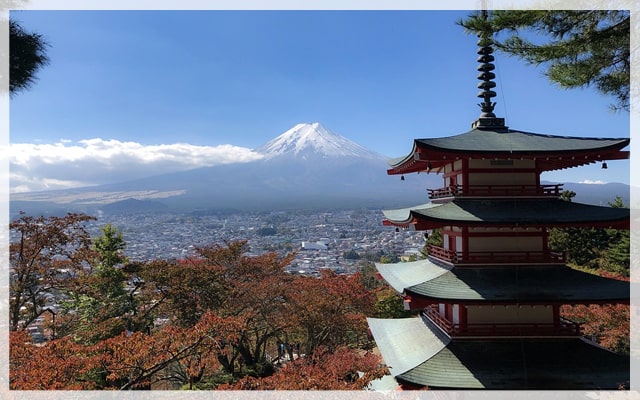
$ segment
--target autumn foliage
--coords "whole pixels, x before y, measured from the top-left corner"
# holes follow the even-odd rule
[[[358,349],[369,344],[365,315],[372,314],[376,296],[363,285],[359,275],[343,276],[327,271],[319,278],[289,274],[284,269],[293,259],[293,255],[281,256],[274,252],[248,257],[246,241],[238,241],[198,248],[198,257],[178,261],[158,260],[146,263],[122,264],[126,260],[119,252],[124,246],[121,235],[109,226],[103,230],[103,236],[91,242],[82,224],[88,217],[70,214],[66,217],[32,219],[26,216],[11,225],[23,239],[12,247],[12,270],[17,274],[11,291],[29,305],[29,297],[36,300],[34,308],[15,306],[10,341],[10,388],[25,390],[72,389],[120,390],[169,388],[204,389],[224,388],[283,389],[362,389],[372,379],[385,373],[380,357]],[[24,327],[43,313],[47,293],[54,289],[64,300],[61,308],[47,324],[56,335],[44,343],[35,343]],[[295,348],[289,344],[286,354],[278,354],[278,343],[298,344]],[[73,272],[60,277],[60,262]]]
[[[566,305],[561,307],[561,311],[562,315],[571,320],[580,323],[583,335],[595,341],[602,346],[612,351],[620,353],[629,354],[630,350],[630,304],[592,304],[590,305]],[[600,275],[611,278],[629,281],[629,278],[602,271]]]
[[[95,382],[85,379],[86,375],[92,366],[89,353],[81,346],[75,343],[71,337],[52,341],[45,346],[37,346],[30,343],[31,339],[25,330],[10,332],[9,340],[10,352],[10,388],[24,390],[44,390],[63,389],[67,390],[82,389],[96,389]]]
[[[11,269],[10,282],[9,322],[11,330],[18,330],[21,320],[26,326],[39,316],[45,308],[45,294],[62,285],[61,275],[82,271],[86,261],[92,257],[90,250],[91,240],[84,223],[95,218],[80,214],[69,214],[65,217],[34,217],[22,214],[20,218],[10,223],[10,231],[12,235],[9,251]]]
[[[318,349],[312,356],[298,359],[286,365],[271,376],[264,378],[245,377],[236,383],[223,385],[218,389],[231,390],[360,390],[368,385],[372,380],[380,378],[388,373],[388,369],[380,364],[380,357],[369,352],[363,353],[355,352],[345,347],[341,347],[332,351],[325,348]]]
[[[205,368],[214,368],[218,365],[217,356],[227,350],[238,338],[237,332],[240,325],[236,319],[230,318],[223,319],[207,313],[191,330],[169,325],[150,335],[140,332],[124,332],[117,336],[99,342],[93,345],[86,345],[79,343],[70,336],[51,341],[43,346],[32,345],[25,331],[12,332],[10,338],[10,370],[11,388],[25,390],[72,389],[132,389],[149,388],[152,384],[171,377],[165,374],[172,367],[180,365],[189,380],[199,376]]]

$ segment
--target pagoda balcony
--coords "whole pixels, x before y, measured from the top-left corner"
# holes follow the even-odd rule
[[[462,324],[454,323],[439,314],[438,309],[438,305],[431,305],[424,309],[423,314],[428,318],[442,330],[451,337],[469,337],[488,336],[492,337],[501,336],[579,336],[582,334],[580,324],[574,322],[561,317],[558,324],[550,323],[486,323]]]
[[[488,264],[492,265],[499,264],[533,264],[537,265],[544,264],[566,264],[565,254],[560,252],[544,251],[487,251],[463,252],[448,250],[440,246],[428,245],[427,249],[429,257],[455,265],[479,265]]]
[[[543,185],[452,185],[448,187],[433,189],[427,189],[429,198],[433,200],[438,199],[454,197],[560,197],[563,184],[545,184]]]

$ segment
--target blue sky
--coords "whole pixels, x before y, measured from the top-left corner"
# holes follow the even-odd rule
[[[409,153],[413,139],[455,135],[469,130],[471,122],[478,117],[476,39],[454,23],[470,11],[178,11],[100,11],[24,10],[10,13],[28,30],[40,33],[49,43],[50,64],[40,71],[35,86],[14,96],[10,101],[11,191],[43,190],[107,182],[222,162],[250,160],[252,150],[301,122],[319,122],[335,133],[391,158]],[[496,53],[497,113],[513,129],[547,134],[592,137],[630,137],[630,113],[609,111],[613,99],[600,95],[594,89],[562,90],[545,79],[542,70]],[[606,171],[596,164],[543,175],[543,179],[561,182],[629,182],[629,161],[611,161]],[[117,165],[131,166],[132,159],[137,168],[125,171]]]

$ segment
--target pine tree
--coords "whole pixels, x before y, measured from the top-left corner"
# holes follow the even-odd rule
[[[471,33],[494,32],[494,46],[507,54],[516,56],[533,65],[542,65],[547,67],[545,74],[553,82],[564,88],[579,88],[593,85],[601,93],[616,97],[612,109],[629,111],[630,71],[630,10],[497,10],[489,13],[486,21],[482,15],[475,14],[458,22]]]
[[[92,343],[115,336],[126,330],[138,330],[132,320],[136,309],[136,300],[133,293],[128,293],[125,286],[127,276],[123,270],[122,266],[127,260],[123,254],[126,244],[120,231],[108,224],[101,228],[102,235],[93,239],[93,244],[92,248],[94,256],[90,263],[91,270],[86,274],[79,276],[69,283],[67,290],[69,299],[63,302],[63,310],[62,325],[58,329],[63,332],[74,331],[77,339],[87,343]]]
[[[28,32],[16,21],[10,19],[9,24],[9,68],[10,81],[9,85],[10,93],[14,94],[22,90],[29,88],[34,82],[36,78],[36,72],[43,66],[49,63],[49,59],[46,54],[47,43],[40,34]]]

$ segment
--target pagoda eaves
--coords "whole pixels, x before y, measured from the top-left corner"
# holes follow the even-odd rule
[[[519,199],[486,199],[482,201],[457,199],[446,203],[429,203],[409,208],[382,211],[386,219],[385,224],[406,227],[413,224],[416,230],[425,230],[439,228],[445,225],[472,226],[525,226],[548,227],[601,227],[606,228],[629,229],[629,209],[597,206],[570,202],[555,198],[543,199],[545,200]]]
[[[391,175],[415,172],[440,172],[443,166],[459,159],[482,159],[511,160],[520,159],[535,160],[537,172],[542,172],[575,167],[608,160],[629,159],[629,152],[621,150],[629,145],[629,138],[586,138],[567,136],[557,136],[533,133],[504,128],[487,129],[475,128],[468,132],[455,136],[425,139],[415,139],[412,151],[407,156],[390,160],[387,173]]]
[[[484,338],[450,339],[426,316],[416,318],[396,319],[386,319],[367,318],[368,323],[376,341],[382,343],[380,350],[394,378],[404,387],[425,387],[435,389],[508,389],[513,390],[540,389],[607,390],[616,389],[629,383],[628,360],[582,339],[573,337],[540,339],[514,338]]]
[[[539,304],[561,303],[582,304],[612,303],[629,304],[629,282],[598,276],[566,267],[536,265],[532,266],[504,266],[488,265],[479,270],[471,268],[449,266],[427,259],[413,262],[390,264],[376,264],[377,269],[383,279],[387,282],[398,292],[422,303],[457,302],[464,300],[466,304],[498,304],[502,303]]]

